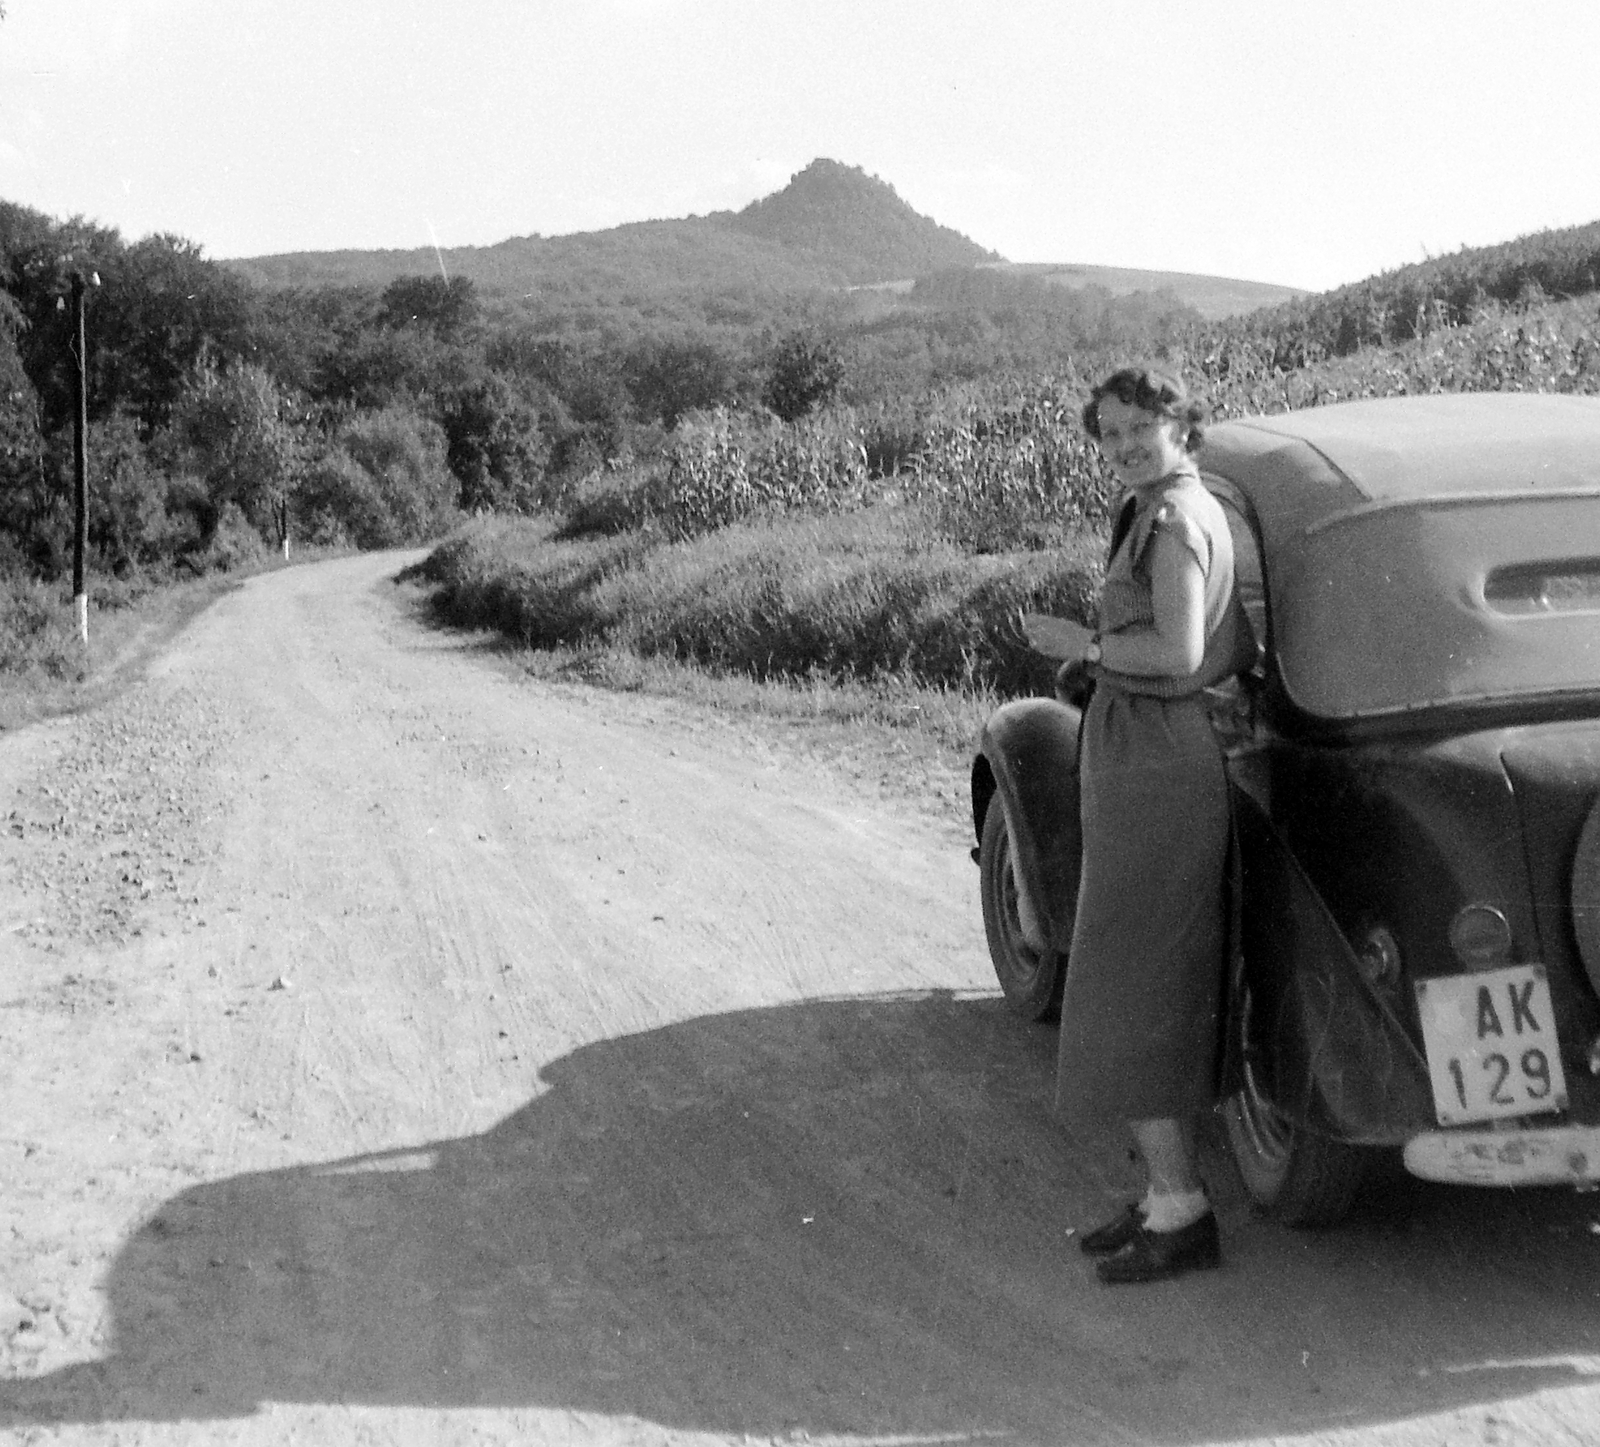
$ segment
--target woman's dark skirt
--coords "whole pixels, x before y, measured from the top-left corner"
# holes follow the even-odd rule
[[[1128,693],[1101,683],[1084,718],[1080,769],[1083,857],[1080,893],[1063,997],[1056,1108],[1068,1127],[1086,1132],[1113,1120],[1133,1121],[1188,1116],[1214,1106],[1225,947],[1225,875],[1230,828],[1227,788],[1221,754],[1201,695],[1169,700]]]

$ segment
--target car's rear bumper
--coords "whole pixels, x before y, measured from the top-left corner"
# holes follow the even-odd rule
[[[1567,1061],[1568,1108],[1563,1118],[1527,1119],[1428,1131],[1410,1138],[1403,1147],[1405,1169],[1421,1178],[1449,1183],[1492,1186],[1600,1184],[1600,1079]]]
[[[1403,1158],[1406,1169],[1415,1176],[1445,1183],[1492,1186],[1600,1184],[1600,1124],[1554,1124],[1550,1125],[1519,1125],[1511,1129],[1478,1128],[1431,1131],[1414,1137],[1404,1145]]]

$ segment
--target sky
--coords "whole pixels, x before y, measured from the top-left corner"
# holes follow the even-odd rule
[[[1592,0],[884,0],[165,0],[0,0],[0,199],[116,227],[126,239],[175,232],[219,259],[306,250],[474,246],[741,207],[778,189],[817,156],[843,161],[889,182],[910,206],[1012,260],[1179,270],[1326,290],[1415,260],[1600,217],[1600,4]]]

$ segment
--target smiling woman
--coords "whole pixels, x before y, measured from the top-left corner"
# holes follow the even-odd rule
[[[1084,858],[1062,1010],[1057,1103],[1068,1124],[1088,1132],[1108,1118],[1130,1123],[1150,1177],[1146,1196],[1080,1242],[1106,1283],[1146,1282],[1221,1263],[1217,1227],[1196,1163],[1195,1117],[1216,1103],[1218,1025],[1225,933],[1222,884],[1230,824],[1226,778],[1202,691],[1251,665],[1255,654],[1235,589],[1232,536],[1220,504],[1203,486],[1191,454],[1200,445],[1202,410],[1176,378],[1125,368],[1093,389],[1083,420],[1127,491],[1100,599],[1101,634],[1086,656],[1094,691],[1083,719],[1079,763]]]

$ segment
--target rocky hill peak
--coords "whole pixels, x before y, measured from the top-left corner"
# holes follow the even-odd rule
[[[1003,258],[912,209],[889,184],[857,167],[820,157],[791,178],[788,186],[724,219],[732,227],[822,259],[838,268],[855,284],[895,280]]]

